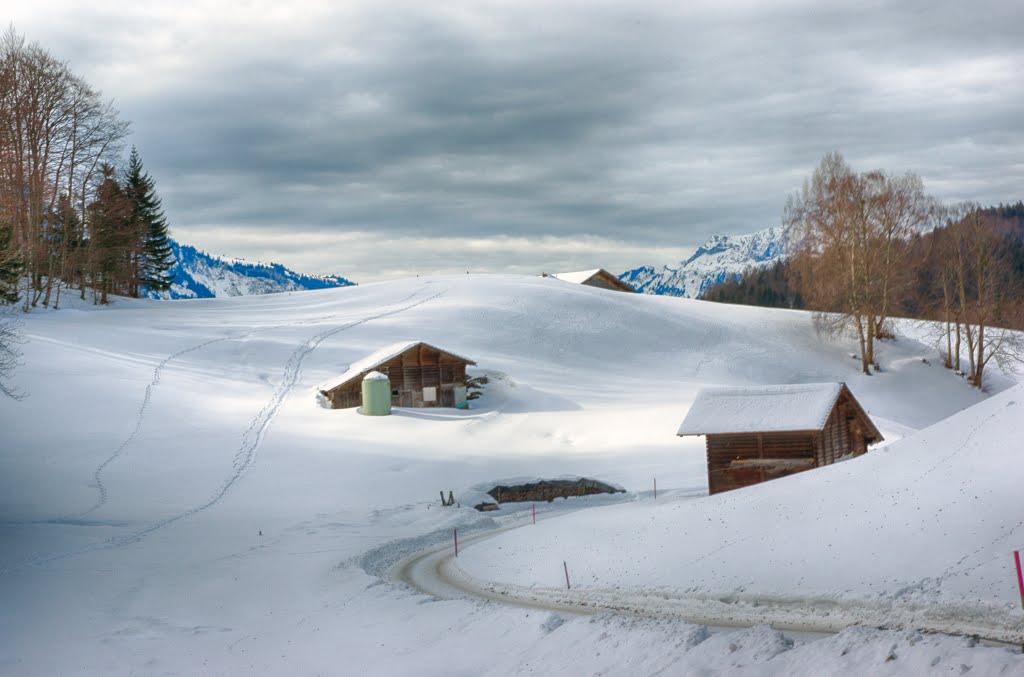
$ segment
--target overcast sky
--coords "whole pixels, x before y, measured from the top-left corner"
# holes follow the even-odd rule
[[[930,192],[946,200],[974,199],[986,204],[1024,199],[1024,1],[830,3],[793,1],[705,2],[336,2],[158,2],[17,0],[5,9],[17,31],[42,44],[117,103],[161,195],[175,238],[214,253],[284,263],[304,273],[336,273],[364,282],[432,272],[538,272],[605,267],[617,273],[642,264],[675,263],[713,234],[739,234],[778,224],[785,201],[829,150],[839,150],[854,168],[919,173]]]

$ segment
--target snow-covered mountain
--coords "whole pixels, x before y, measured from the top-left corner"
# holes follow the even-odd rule
[[[708,286],[722,282],[731,277],[739,277],[749,267],[766,267],[789,254],[789,232],[780,225],[748,234],[736,236],[714,235],[688,259],[679,263],[676,269],[665,265],[660,271],[651,266],[645,266],[622,273],[619,277],[642,293],[699,298]]]
[[[339,276],[316,276],[297,273],[278,263],[253,263],[238,259],[208,254],[191,246],[170,240],[176,264],[172,269],[174,280],[170,291],[162,293],[149,292],[150,298],[171,299],[258,295],[288,291],[310,290],[349,286],[355,283]]]

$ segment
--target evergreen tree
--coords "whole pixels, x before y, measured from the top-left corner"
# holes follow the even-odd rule
[[[16,304],[19,298],[18,283],[24,273],[24,263],[14,246],[13,237],[13,228],[8,224],[0,223],[0,305]]]
[[[140,244],[142,240],[141,225],[134,220],[134,203],[114,177],[114,169],[105,165],[101,170],[104,178],[97,191],[97,197],[88,207],[91,236],[89,245],[93,284],[98,284],[100,294],[99,303],[107,304],[109,294],[131,294],[136,288]]]
[[[169,289],[173,280],[173,275],[169,272],[175,263],[168,235],[168,225],[163,211],[160,198],[156,194],[154,180],[145,172],[137,149],[133,146],[130,156],[128,168],[123,182],[126,195],[133,201],[133,218],[139,227],[143,240],[141,244],[137,270],[137,283],[133,289],[133,295],[139,296],[139,285],[152,291],[161,292]]]

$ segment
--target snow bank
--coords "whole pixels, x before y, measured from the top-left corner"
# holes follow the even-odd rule
[[[533,594],[562,594],[562,561],[569,561],[577,594],[611,605],[617,600],[646,596],[678,601],[677,612],[709,613],[713,604],[746,618],[827,617],[826,627],[863,623],[977,632],[1017,642],[1024,630],[1012,564],[1012,551],[1024,545],[1024,521],[1020,513],[1019,440],[1024,433],[1024,386],[1018,386],[919,433],[856,459],[745,489],[692,501],[650,501],[591,510],[507,534],[466,549],[458,564],[468,576]],[[799,608],[798,614],[772,610]]]

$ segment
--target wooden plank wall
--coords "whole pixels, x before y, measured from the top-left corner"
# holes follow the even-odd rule
[[[790,433],[761,433],[708,435],[706,439],[709,485],[709,493],[713,494],[750,485],[803,471],[817,465],[815,450],[815,434],[808,432]],[[759,464],[744,465],[744,461],[756,460],[763,462]],[[776,467],[772,467],[771,460],[785,461]],[[792,462],[807,461],[801,466],[793,467]]]
[[[442,393],[464,383],[466,375],[466,362],[421,345],[378,366],[375,370],[388,376],[392,391],[392,405],[412,407],[429,406],[442,406],[442,402],[452,403],[453,398]],[[333,408],[348,408],[361,406],[361,379],[357,379],[332,391],[328,396]],[[436,402],[423,402],[423,387],[436,387],[438,391]]]
[[[631,292],[634,290],[626,288],[625,284],[610,275],[600,273],[590,278],[586,283],[587,286],[622,292]]]
[[[843,456],[851,455],[858,456],[866,452],[866,445],[857,407],[851,402],[844,395],[833,409],[824,429],[820,432],[816,444],[816,452],[820,465],[825,465],[833,463]]]
[[[859,456],[866,452],[867,445],[865,424],[860,409],[844,391],[830,414],[823,429],[815,432],[759,433],[707,435],[706,443],[709,483],[710,494],[742,487],[820,466],[828,465],[847,455]],[[802,467],[794,467],[794,461],[809,461]],[[786,461],[773,468],[771,463],[774,459]]]

